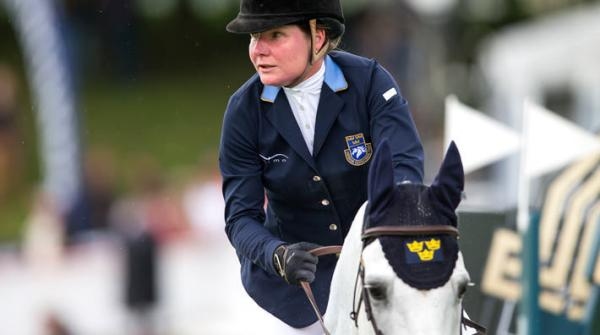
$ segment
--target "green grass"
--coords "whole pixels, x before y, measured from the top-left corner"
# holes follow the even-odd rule
[[[3,202],[0,208],[0,242],[16,242],[22,235],[22,223],[25,221],[30,202],[28,192],[22,191],[18,194]]]
[[[212,73],[207,71],[197,73],[178,75],[165,75],[141,80],[133,83],[119,84],[106,82],[91,86],[86,91],[83,102],[84,110],[84,136],[87,146],[99,146],[113,150],[117,159],[118,166],[125,171],[141,156],[151,156],[168,172],[183,166],[208,167],[215,167],[216,161],[200,161],[208,156],[215,157],[218,146],[223,113],[229,96],[243,81],[245,75],[238,72]]]

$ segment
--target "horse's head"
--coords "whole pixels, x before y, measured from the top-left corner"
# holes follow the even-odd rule
[[[459,153],[453,142],[449,148],[437,176],[431,186],[409,183],[394,183],[392,160],[388,144],[384,141],[378,147],[369,171],[369,206],[365,215],[365,225],[363,229],[364,248],[362,254],[364,268],[363,285],[366,305],[370,305],[376,326],[384,334],[440,335],[459,334],[463,295],[470,280],[459,251],[457,240],[457,218],[455,211],[461,200],[464,182],[464,174]]]

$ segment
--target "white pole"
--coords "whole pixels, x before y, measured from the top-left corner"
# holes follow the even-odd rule
[[[529,100],[525,100],[523,106],[521,124],[521,147],[518,177],[517,227],[518,231],[523,234],[527,231],[529,223],[529,191],[530,181],[527,172],[527,167],[529,144],[529,125],[530,119],[528,110]]]
[[[54,0],[0,0],[0,5],[4,5],[19,37],[30,85],[34,95],[34,109],[37,114],[38,129],[40,133],[40,153],[43,165],[43,190],[53,196],[63,213],[71,209],[81,187],[80,155],[78,127],[70,73],[66,62],[64,42],[58,28],[58,20]]]
[[[528,109],[529,101],[526,99],[523,103],[522,109],[521,126],[521,147],[518,176],[517,195],[517,229],[521,238],[524,238],[529,226],[529,219],[530,215],[529,210],[530,203],[529,199],[530,193],[530,181],[527,172],[527,162],[529,146],[529,125],[530,119]],[[517,319],[517,334],[522,335],[528,335],[529,323],[528,315],[523,312],[522,307]],[[526,244],[522,251],[522,261],[524,261],[524,256],[526,253]],[[525,288],[527,278],[522,278],[522,284]]]

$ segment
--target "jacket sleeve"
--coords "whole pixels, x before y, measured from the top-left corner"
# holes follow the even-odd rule
[[[375,148],[382,138],[387,138],[390,145],[394,167],[394,177],[396,182],[407,181],[423,183],[423,167],[424,155],[421,141],[408,107],[408,102],[401,96],[399,87],[391,75],[379,64],[375,63],[368,93],[368,106],[370,118],[371,135]]]
[[[236,250],[239,256],[247,259],[258,265],[266,271],[276,275],[272,258],[274,250],[283,242],[271,234],[263,225],[265,218],[264,206],[265,198],[264,188],[262,182],[262,163],[257,152],[258,124],[256,118],[252,119],[252,115],[257,115],[249,110],[247,106],[241,106],[236,98],[231,98],[225,113],[221,136],[219,155],[219,165],[223,181],[222,189],[225,202],[225,231],[231,243]]]

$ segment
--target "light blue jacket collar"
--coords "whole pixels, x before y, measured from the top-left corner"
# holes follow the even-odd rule
[[[326,66],[324,78],[324,82],[329,86],[332,91],[337,92],[342,91],[348,88],[347,82],[339,66],[327,55],[325,58],[325,66]],[[277,86],[265,85],[262,92],[261,96],[261,100],[273,103],[281,87]]]

